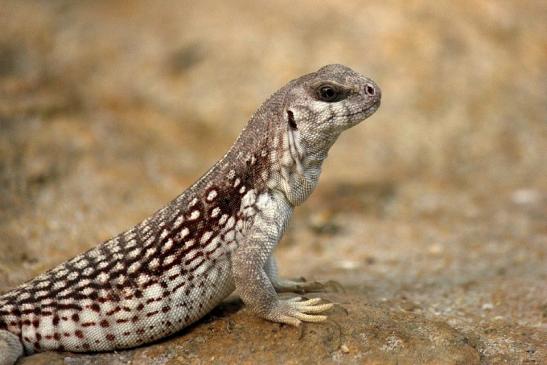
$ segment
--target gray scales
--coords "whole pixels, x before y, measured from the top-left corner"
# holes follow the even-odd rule
[[[296,206],[302,204],[317,185],[323,162],[340,133],[372,115],[380,106],[381,94],[379,87],[371,80],[343,65],[330,65],[291,81],[270,97],[256,112],[229,151],[194,184],[166,206],[130,229],[0,296],[0,365],[13,364],[21,355],[50,350],[79,352],[108,351],[138,346],[172,334],[203,317],[235,290],[253,313],[267,320],[298,326],[302,321],[317,322],[325,320],[323,313],[333,306],[316,298],[307,300],[299,297],[286,300],[279,299],[276,292],[315,289],[317,283],[298,282],[280,279],[272,253],[283,233]]]

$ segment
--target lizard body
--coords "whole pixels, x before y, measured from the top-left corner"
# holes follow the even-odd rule
[[[261,318],[298,326],[301,321],[317,322],[327,318],[321,314],[333,305],[319,303],[320,299],[278,299],[276,291],[304,288],[306,284],[279,279],[272,252],[282,235],[295,207],[303,202],[315,188],[327,153],[342,131],[357,124],[375,112],[380,104],[380,90],[374,82],[342,65],[328,65],[315,72],[293,80],[274,94],[258,109],[227,154],[195,183],[161,210],[123,233],[0,296],[0,365],[11,365],[24,353],[53,350],[78,352],[105,351],[134,347],[169,335],[200,319],[236,289],[245,304]]]

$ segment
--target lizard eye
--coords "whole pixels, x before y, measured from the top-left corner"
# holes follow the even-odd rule
[[[324,84],[319,86],[316,90],[317,90],[317,98],[322,101],[329,102],[333,102],[341,100],[343,96],[343,94],[340,89],[341,88],[334,86],[336,85],[328,84]]]

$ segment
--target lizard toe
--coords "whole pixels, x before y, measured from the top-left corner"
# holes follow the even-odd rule
[[[327,320],[327,316],[323,315],[319,315],[316,313],[322,313],[330,309],[334,306],[332,303],[317,304],[321,301],[321,298],[315,298],[304,300],[300,296],[286,300],[279,301],[278,304],[266,318],[276,322],[289,324],[295,326],[299,326],[301,322],[319,322]]]

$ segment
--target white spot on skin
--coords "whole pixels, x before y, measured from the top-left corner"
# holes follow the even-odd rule
[[[159,267],[159,259],[157,258],[155,258],[151,260],[148,265],[149,269],[153,270]]]
[[[189,220],[195,220],[200,217],[200,212],[198,210],[194,210],[190,215]]]
[[[224,238],[226,242],[230,242],[234,240],[235,238],[235,231],[231,230],[225,234]]]
[[[89,262],[87,261],[88,260],[82,259],[80,260],[73,265],[78,269],[82,269],[89,265]]]
[[[179,275],[181,271],[180,270],[180,266],[178,265],[174,265],[167,271],[164,274],[165,277],[169,277],[175,275]]]
[[[91,283],[91,280],[87,279],[85,279],[80,281],[79,281],[77,285],[78,288],[82,288],[85,287]]]
[[[26,292],[25,292],[21,294],[17,297],[17,301],[25,300],[26,299],[30,298],[30,293]]]
[[[82,294],[86,295],[90,295],[91,294],[95,291],[94,289],[90,287],[87,287],[81,290]]]
[[[265,149],[263,149],[260,154],[261,157],[265,157],[267,155],[268,151]]]
[[[161,249],[163,253],[171,249],[173,245],[173,241],[174,240],[170,239],[165,242]]]
[[[217,207],[213,209],[211,213],[211,217],[213,218],[217,217],[221,210],[219,210],[221,209]]]
[[[101,261],[97,266],[98,269],[102,269],[106,267],[107,265],[108,267],[108,262],[106,261]]]
[[[185,227],[185,228],[180,231],[177,236],[178,240],[181,240],[185,238],[189,233],[189,229]]]
[[[109,277],[109,275],[103,272],[101,272],[97,277],[98,281],[102,283],[106,283],[108,281]]]
[[[147,258],[151,256],[156,252],[156,248],[154,247],[150,247],[152,248],[148,248],[145,253],[145,257]]]
[[[196,269],[193,273],[193,275],[198,276],[198,277],[204,273],[207,269],[208,268],[206,264],[202,264],[201,266]]]
[[[40,299],[40,298],[48,295],[48,291],[44,290],[42,290],[35,293],[35,295],[36,299]]]
[[[167,265],[171,264],[175,259],[176,257],[175,255],[172,255],[168,256],[168,257],[164,259],[163,264],[163,265]]]
[[[220,241],[220,239],[218,236],[214,238],[205,246],[204,251],[207,253],[209,253],[216,249]]]
[[[55,290],[57,290],[65,287],[65,282],[61,281],[59,281],[54,283],[52,288]]]
[[[72,291],[71,289],[66,289],[62,291],[57,294],[61,297],[63,297],[69,295],[73,292]]]
[[[237,179],[234,181],[233,187],[237,187],[240,183],[242,181],[238,178],[235,178]]]
[[[196,267],[203,263],[204,259],[201,257],[199,258],[198,258],[189,263],[189,265],[187,266],[189,270],[191,270]]]
[[[230,181],[231,180],[235,177],[235,170],[232,169],[228,172],[227,177]]]
[[[119,274],[119,275],[116,279],[116,283],[122,285],[125,283],[126,279],[126,278],[123,274]]]
[[[228,231],[229,230],[233,227],[235,223],[235,219],[234,217],[230,217],[227,222],[225,227]]]
[[[197,204],[198,200],[197,198],[193,198],[191,202],[189,203],[188,208],[191,208]]]
[[[130,232],[126,232],[125,236],[124,234],[124,238],[127,242],[128,241],[136,237],[136,233],[133,231],[128,231]]]
[[[141,285],[147,282],[150,278],[147,274],[143,273],[140,273],[137,279],[137,284]]]
[[[239,193],[242,194],[246,191],[246,188],[247,187],[243,186],[239,189]]]
[[[215,190],[211,190],[208,194],[206,199],[210,202],[214,200],[217,196],[217,191]]]
[[[130,265],[128,269],[128,273],[131,273],[129,274],[136,272],[140,267],[141,266],[140,262],[137,261]]]
[[[184,218],[181,214],[180,216],[178,216],[174,223],[174,228],[176,229],[180,227],[184,220]]]
[[[133,247],[137,245],[137,241],[135,239],[131,239],[133,240],[129,241],[126,247],[129,248]]]
[[[141,251],[140,248],[135,248],[137,249],[134,249],[128,253],[128,256],[131,258],[135,258],[139,255]]]
[[[202,236],[200,240],[200,243],[203,244],[209,240],[213,233],[212,231],[206,231]]]
[[[89,251],[87,255],[89,257],[91,257],[95,259],[99,257],[103,257],[102,256],[99,251],[100,250],[95,249],[90,251]]]
[[[189,260],[193,259],[200,250],[196,249],[194,249],[187,253],[187,254],[184,259],[185,261],[189,261]]]
[[[241,205],[243,208],[246,207],[252,206],[256,201],[256,197],[255,190],[253,189],[251,189],[244,195],[241,201]]]
[[[38,288],[43,288],[48,287],[50,286],[50,282],[48,281],[44,281],[39,283],[35,286]]]
[[[148,245],[146,246],[153,244],[155,242],[156,238],[155,236],[150,236],[146,241],[145,245]]]
[[[68,270],[64,269],[61,269],[63,270],[58,271],[55,275],[56,278],[60,278],[64,276],[68,273]]]
[[[187,249],[192,246],[195,242],[195,240],[190,240],[184,243],[184,249]]]
[[[167,230],[163,230],[160,235],[160,239],[164,239],[169,233]]]
[[[228,214],[223,214],[219,220],[219,224],[222,225],[224,225],[226,222],[229,216]]]

